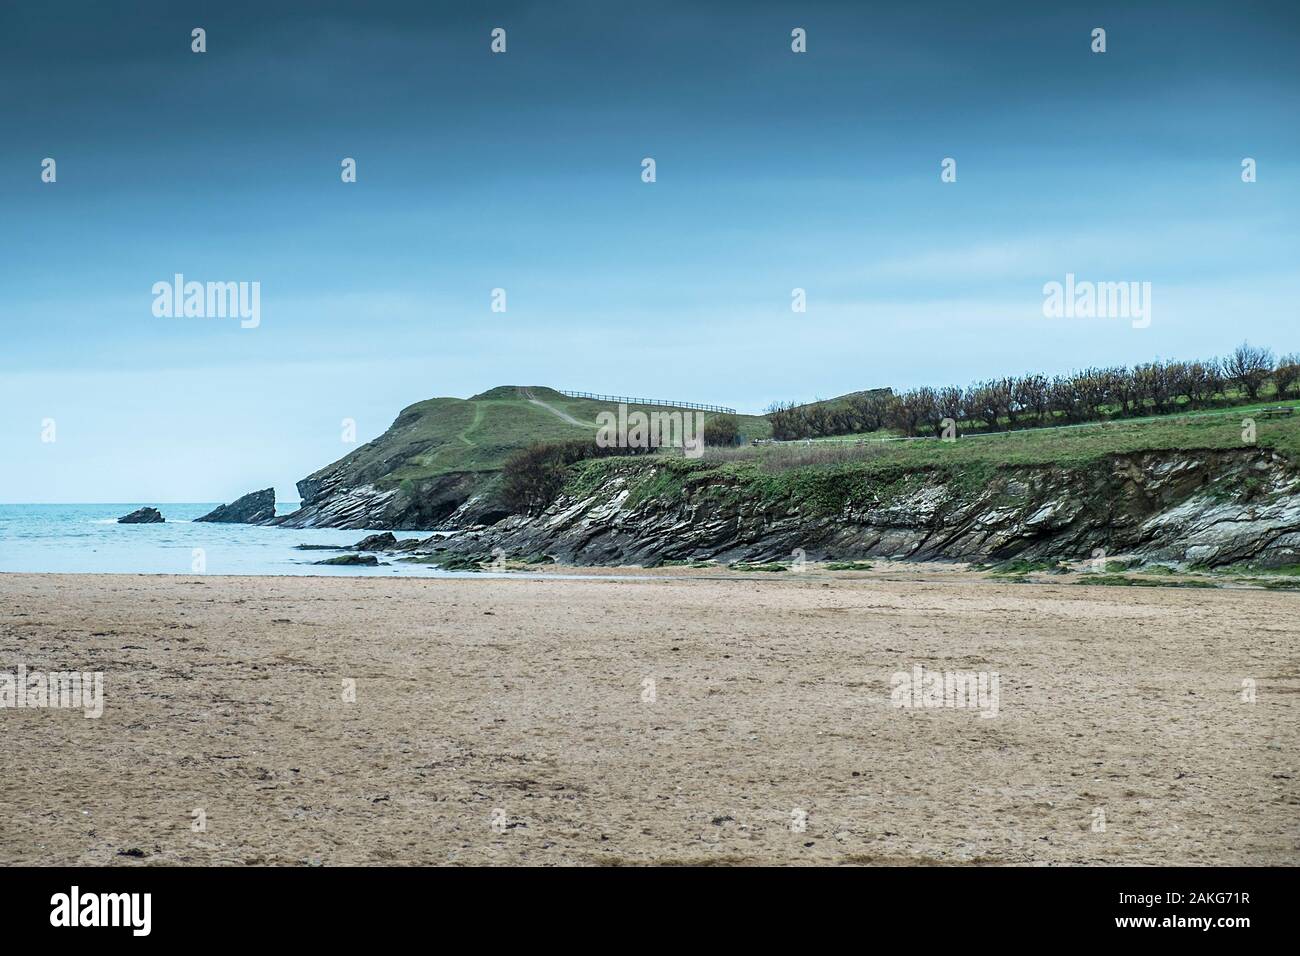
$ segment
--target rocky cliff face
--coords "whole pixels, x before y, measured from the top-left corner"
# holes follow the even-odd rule
[[[1288,459],[1258,447],[1213,451],[1147,452],[1109,456],[1066,466],[1024,465],[999,467],[988,481],[973,488],[958,475],[935,470],[908,473],[886,488],[861,488],[837,498],[833,511],[804,499],[756,494],[742,478],[711,471],[707,480],[683,484],[661,480],[662,463],[644,462],[610,466],[596,483],[570,488],[541,516],[508,518],[491,527],[470,530],[430,544],[459,557],[488,557],[498,548],[510,557],[551,559],[577,565],[657,564],[667,560],[708,559],[754,561],[787,560],[798,550],[811,560],[883,556],[913,559],[1084,559],[1101,550],[1107,555],[1210,566],[1247,562],[1272,567],[1300,562],[1300,475]]]
[[[450,523],[459,525],[495,522],[507,513],[492,503],[491,490],[497,473],[453,473],[416,481],[409,481],[393,488],[381,488],[370,482],[357,482],[345,468],[339,468],[315,474],[296,483],[303,502],[298,510],[275,520],[273,524],[297,528],[324,527],[349,529],[434,530]]]

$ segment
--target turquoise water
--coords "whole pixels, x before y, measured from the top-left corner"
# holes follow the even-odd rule
[[[156,505],[166,520],[164,524],[118,525],[115,519],[152,502],[107,504],[0,505],[0,572],[193,574],[199,548],[208,574],[368,576],[445,576],[449,573],[423,566],[397,562],[372,568],[315,566],[311,562],[334,556],[335,552],[294,550],[296,544],[352,544],[370,532],[357,530],[295,529],[228,524],[196,523],[191,520],[212,510],[216,503]],[[399,533],[398,538],[428,535],[414,531]],[[292,506],[281,506],[279,514],[293,510]],[[392,560],[379,554],[380,561]]]

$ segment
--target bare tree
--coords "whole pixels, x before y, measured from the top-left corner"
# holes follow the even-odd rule
[[[1253,347],[1244,341],[1225,362],[1225,372],[1227,377],[1247,393],[1251,401],[1256,401],[1263,386],[1274,370],[1274,356],[1270,349]]]
[[[1278,399],[1285,397],[1293,384],[1300,380],[1300,355],[1292,353],[1279,358],[1273,377]]]
[[[968,388],[965,402],[969,418],[981,420],[987,425],[989,431],[998,431],[1002,409],[1002,405],[994,382],[985,382]]]
[[[1180,363],[1180,374],[1177,388],[1179,393],[1186,396],[1190,407],[1204,407],[1210,404],[1219,387],[1220,377],[1210,367],[1217,368],[1217,362],[1207,363],[1200,361]]]
[[[1139,393],[1145,400],[1150,402],[1153,411],[1159,415],[1166,411],[1171,399],[1170,376],[1168,369],[1163,363],[1153,362],[1137,366],[1133,370],[1135,383]]]
[[[832,403],[801,405],[774,403],[767,412],[776,439],[791,439],[874,431],[887,425],[912,436],[926,429],[940,430],[944,418],[966,423],[981,422],[989,431],[1060,422],[1077,423],[1148,413],[1163,414],[1184,407],[1196,408],[1256,400],[1271,378],[1281,399],[1300,386],[1300,355],[1292,353],[1275,362],[1272,351],[1243,344],[1226,360],[1151,362],[1132,367],[1089,368],[1049,380],[1040,373],[986,380],[962,389],[954,386],[914,389],[898,396],[885,389],[852,394]],[[1235,384],[1244,395],[1228,397],[1228,382]]]
[[[1090,368],[1073,376],[1071,381],[1077,393],[1077,400],[1086,420],[1099,420],[1105,417],[1105,407],[1110,403],[1111,395],[1108,386],[1107,375],[1104,370]]]
[[[853,431],[872,432],[884,427],[889,400],[889,392],[882,390],[873,391],[851,395],[846,402],[854,420]]]
[[[1041,374],[1030,374],[1017,379],[1014,384],[1013,393],[1014,402],[1018,408],[1034,417],[1036,423],[1042,424],[1049,410],[1050,386],[1049,380]]]
[[[1105,389],[1111,402],[1117,406],[1118,415],[1127,416],[1134,415],[1140,407],[1140,393],[1132,372],[1127,367],[1119,366],[1101,370]]]
[[[965,415],[964,396],[963,389],[951,386],[937,390],[935,401],[936,406],[940,413],[942,418],[949,418],[956,422],[960,421]]]
[[[1049,388],[1049,405],[1052,411],[1059,414],[1067,423],[1080,420],[1081,416],[1080,411],[1079,396],[1070,377],[1057,376],[1053,379]]]
[[[929,425],[933,419],[935,406],[933,389],[924,388],[909,391],[897,396],[890,406],[890,419],[892,424],[909,436],[916,436],[924,425]]]

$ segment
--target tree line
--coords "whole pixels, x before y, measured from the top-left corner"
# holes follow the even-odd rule
[[[1276,359],[1272,351],[1244,343],[1225,359],[1155,362],[1129,367],[1090,368],[1060,376],[1030,374],[985,380],[968,386],[922,387],[898,393],[886,388],[856,393],[831,402],[809,404],[775,403],[765,410],[776,439],[785,440],[863,433],[892,428],[907,436],[940,435],[949,419],[960,431],[997,431],[1109,420],[1257,402],[1268,391],[1278,399],[1286,398],[1300,381],[1300,355],[1293,353]]]

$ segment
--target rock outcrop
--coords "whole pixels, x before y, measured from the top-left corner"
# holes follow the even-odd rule
[[[156,523],[163,523],[165,520],[161,513],[155,508],[151,507],[143,507],[117,519],[117,523],[133,524]]]
[[[535,517],[512,516],[496,524],[425,542],[428,553],[485,559],[494,552],[523,560],[549,559],[575,565],[659,564],[667,560],[774,561],[800,553],[809,560],[891,557],[919,560],[1077,560],[1103,553],[1205,568],[1247,562],[1264,568],[1300,563],[1300,475],[1290,460],[1267,449],[1252,447],[1211,451],[1156,451],[1111,455],[1067,465],[1003,465],[978,483],[957,472],[930,469],[905,473],[886,486],[853,485],[816,498],[763,494],[738,476],[710,470],[696,481],[666,481],[657,472],[666,466],[649,461],[612,463],[598,482],[567,489],[549,509]]]
[[[398,539],[390,532],[383,532],[367,536],[351,546],[350,550],[359,552],[376,551],[407,551],[416,549],[423,544],[423,539],[417,538]]]
[[[249,493],[228,504],[222,505],[205,515],[194,520],[200,522],[209,522],[255,524],[267,524],[275,519],[275,488],[267,488],[262,490]]]
[[[370,482],[353,483],[354,477],[343,466],[310,477],[296,483],[303,502],[299,509],[274,521],[277,525],[295,528],[430,530],[448,526],[453,518],[457,524],[490,523],[505,517],[507,512],[493,501],[490,491],[498,477],[496,472],[452,473],[383,489]]]
[[[314,562],[315,565],[354,566],[377,566],[379,562],[377,557],[373,555],[347,554]]]

